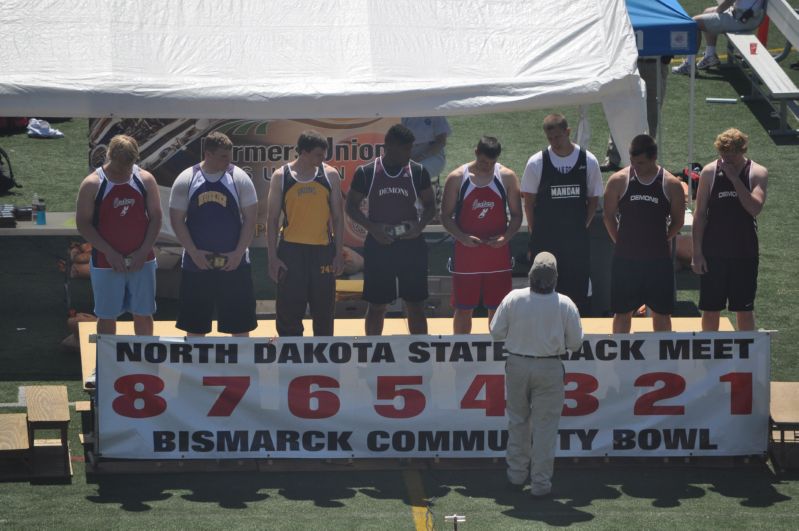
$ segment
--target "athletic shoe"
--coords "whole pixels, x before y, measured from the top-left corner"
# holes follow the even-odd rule
[[[680,65],[672,68],[672,73],[680,75],[690,75],[690,63],[685,59]]]
[[[514,492],[523,492],[525,488],[526,484],[524,483],[513,483],[510,479],[506,478],[505,488],[509,491]]]
[[[720,61],[717,55],[713,54],[713,55],[704,57],[698,62],[696,66],[698,70],[705,70],[719,65]]]
[[[612,162],[608,159],[605,159],[600,165],[600,171],[603,172],[614,171],[619,171],[621,168],[618,163]]]

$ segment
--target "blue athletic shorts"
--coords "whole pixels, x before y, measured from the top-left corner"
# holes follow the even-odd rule
[[[115,319],[125,312],[129,312],[135,315],[149,316],[154,314],[156,310],[155,294],[157,261],[153,260],[144,264],[143,268],[136,272],[119,273],[109,268],[95,268],[93,263],[90,270],[92,287],[95,303],[94,312],[97,317],[103,319]]]

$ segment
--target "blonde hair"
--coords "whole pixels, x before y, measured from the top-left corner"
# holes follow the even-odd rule
[[[205,152],[212,152],[221,149],[231,150],[234,145],[228,136],[218,131],[213,131],[204,138],[203,147]]]
[[[717,136],[714,145],[718,152],[739,153],[746,153],[748,148],[748,136],[735,128],[730,128]]]
[[[550,131],[557,128],[558,129],[564,130],[568,129],[568,124],[566,119],[564,115],[557,113],[553,113],[546,116],[543,121],[543,127],[544,131]]]
[[[139,148],[135,139],[127,135],[116,135],[111,139],[106,152],[106,158],[108,162],[114,162],[119,164],[130,165],[136,162],[139,157]]]

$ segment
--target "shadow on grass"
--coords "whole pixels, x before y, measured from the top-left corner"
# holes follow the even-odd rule
[[[791,481],[789,477],[777,476],[764,464],[741,469],[723,468],[673,468],[657,467],[571,468],[555,471],[552,498],[540,500],[531,498],[528,490],[521,492],[510,490],[505,486],[504,471],[486,471],[430,472],[432,482],[442,485],[459,485],[451,489],[465,497],[493,499],[498,506],[509,506],[501,513],[511,517],[556,526],[564,526],[593,520],[597,514],[590,509],[597,501],[615,501],[619,507],[632,506],[640,507],[640,501],[647,502],[654,508],[665,509],[681,507],[686,500],[700,499],[711,493],[727,498],[735,498],[742,507],[767,508],[793,499],[775,488],[784,482]]]
[[[163,501],[173,496],[172,491],[191,491],[180,496],[186,502],[213,503],[225,509],[245,509],[251,504],[269,499],[271,495],[260,491],[267,490],[274,491],[273,495],[288,501],[308,501],[321,508],[343,508],[348,505],[344,501],[354,498],[358,491],[371,498],[385,500],[401,500],[408,505],[410,501],[399,472],[380,471],[376,472],[299,472],[291,474],[283,473],[189,473],[182,475],[172,474],[157,476],[151,474],[141,475],[121,475],[97,478],[97,495],[87,496],[88,501],[101,504],[118,504],[121,509],[129,511],[144,511],[152,509],[148,502]]]

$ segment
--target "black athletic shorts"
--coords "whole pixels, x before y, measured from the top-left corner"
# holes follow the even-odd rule
[[[398,296],[407,302],[422,302],[428,298],[428,263],[427,246],[423,236],[410,240],[399,239],[388,245],[382,245],[375,241],[371,236],[367,236],[364,248],[364,282],[363,299],[374,304],[391,304]]]
[[[278,256],[286,266],[277,284],[276,303],[276,328],[279,336],[302,336],[304,332],[303,319],[308,305],[313,321],[314,336],[332,336],[334,332],[335,288],[335,273],[332,265],[335,255],[335,245],[310,245],[280,241],[278,248]]]
[[[223,333],[238,334],[253,331],[257,326],[254,291],[250,265],[243,265],[234,271],[228,272],[216,270],[194,271],[182,271],[179,296],[178,316],[176,325],[178,329],[191,333],[204,334],[211,332],[211,324],[216,308],[218,323],[218,331]]]
[[[708,271],[700,276],[700,288],[699,309],[705,311],[720,311],[727,307],[731,311],[740,312],[753,311],[756,293],[759,261],[759,257],[729,258],[705,257]]]
[[[644,304],[656,313],[670,315],[674,312],[674,272],[671,258],[666,258],[651,260],[635,260],[614,256],[612,261],[611,282],[611,311],[618,314],[628,313],[634,311]]]

